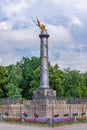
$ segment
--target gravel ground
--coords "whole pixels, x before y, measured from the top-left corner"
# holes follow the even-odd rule
[[[2,123],[0,123],[0,130],[49,130],[49,128],[40,127],[36,126],[30,126],[24,125],[20,125],[16,124],[18,125],[14,124]]]
[[[15,124],[1,123],[0,123],[0,130],[87,130],[87,124],[82,124],[76,125],[66,126],[51,128],[44,127],[32,126],[19,125],[17,124],[18,125]]]

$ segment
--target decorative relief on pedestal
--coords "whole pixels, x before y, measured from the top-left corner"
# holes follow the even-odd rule
[[[42,89],[35,91],[34,94],[34,99],[47,99],[52,100],[50,99],[55,99],[56,97],[55,91],[51,90],[40,90]]]
[[[42,93],[40,91],[36,91],[34,94],[34,99],[41,99],[42,97]]]
[[[51,100],[51,99],[55,99],[56,95],[54,94],[53,90],[51,91],[47,91],[47,98]]]
[[[42,90],[38,90],[34,92],[34,99],[45,99],[44,91]]]

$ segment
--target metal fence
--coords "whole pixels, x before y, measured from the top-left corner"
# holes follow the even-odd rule
[[[21,101],[16,99],[15,101],[8,100],[4,99],[3,100],[2,104],[0,106],[0,120],[7,121],[11,121],[27,123],[38,123],[51,125],[53,126],[68,123],[74,123],[83,122],[87,122],[87,99],[71,98],[59,98],[55,100],[48,100],[42,103],[42,102],[30,101],[31,100],[25,101],[21,100]]]

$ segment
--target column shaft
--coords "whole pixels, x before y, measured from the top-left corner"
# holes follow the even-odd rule
[[[46,31],[42,31],[40,35],[39,36],[41,40],[40,47],[40,88],[49,88],[49,77],[48,64],[48,38],[49,36]]]

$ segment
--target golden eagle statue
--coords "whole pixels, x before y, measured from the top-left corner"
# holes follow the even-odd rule
[[[34,19],[33,21],[42,31],[45,30],[47,30],[44,24],[41,24],[37,17],[36,18],[36,22]]]

